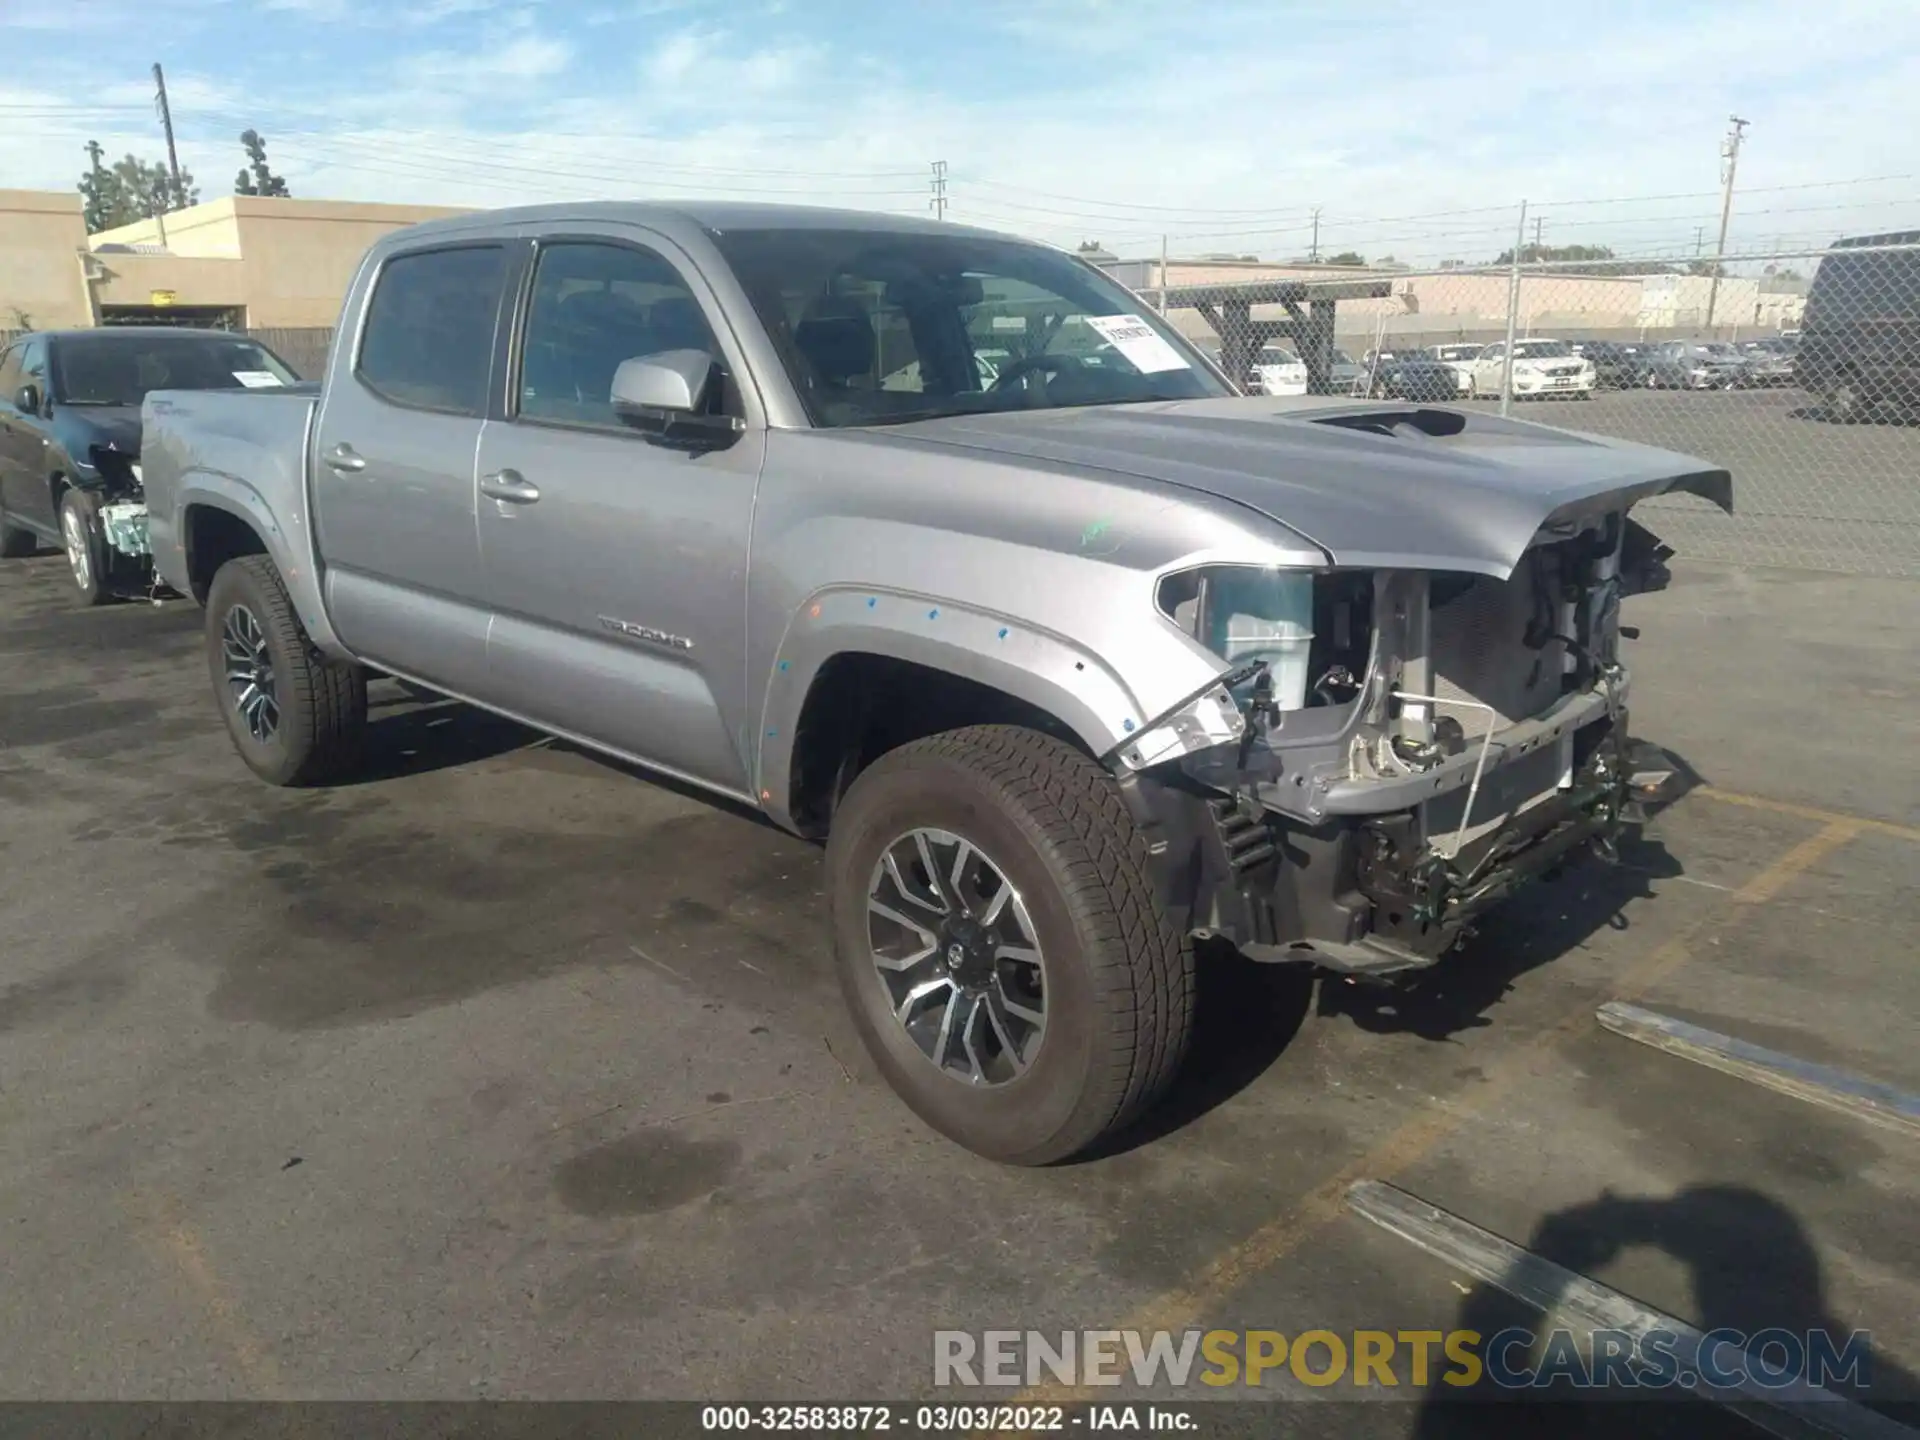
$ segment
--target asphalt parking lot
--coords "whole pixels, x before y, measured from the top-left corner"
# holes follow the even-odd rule
[[[865,1064],[829,976],[814,849],[745,817],[465,709],[376,686],[372,769],[361,783],[308,793],[266,790],[242,769],[210,706],[195,609],[180,603],[76,609],[58,556],[0,565],[0,1131],[0,1393],[12,1397],[489,1397],[914,1398],[931,1394],[934,1329],[1488,1327],[1511,1302],[1351,1212],[1349,1185],[1380,1179],[1698,1326],[1869,1329],[1875,1404],[1920,1400],[1920,1142],[1607,1034],[1593,1011],[1619,997],[1794,1055],[1920,1092],[1911,1025],[1920,997],[1907,926],[1920,920],[1920,735],[1911,651],[1920,591],[1904,582],[1686,564],[1666,594],[1635,599],[1635,730],[1679,759],[1694,788],[1659,813],[1611,869],[1591,867],[1522,895],[1447,965],[1398,992],[1216,964],[1203,972],[1195,1055],[1171,1100],[1112,1155],[1042,1172],[979,1162],[920,1127]],[[1283,1404],[1249,1434],[1489,1434],[1487,1411],[1438,1404],[1427,1390],[1311,1389],[1278,1371],[1262,1394]],[[1719,1413],[1676,1420],[1672,1434],[1746,1433]],[[1615,1411],[1605,1433],[1648,1433]]]
[[[1702,456],[1730,469],[1737,478],[1736,512],[1731,518],[1689,495],[1647,501],[1642,518],[1659,516],[1659,527],[1685,554],[1735,563],[1920,578],[1920,424],[1883,422],[1843,425],[1829,422],[1816,398],[1792,387],[1735,391],[1611,390],[1598,392],[1591,401],[1527,401],[1513,406],[1513,415]],[[1474,408],[1495,409],[1498,402],[1482,401]]]

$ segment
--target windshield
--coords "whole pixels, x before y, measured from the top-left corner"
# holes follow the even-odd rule
[[[1114,282],[1081,261],[1037,245],[985,237],[862,230],[744,230],[717,233],[713,239],[747,293],[813,423],[825,427],[883,424],[960,414],[1225,396],[1232,393],[1197,357],[1189,344]],[[977,363],[983,351],[994,356],[991,376]]]
[[[70,405],[138,406],[150,390],[266,388],[298,383],[296,376],[264,347],[247,338],[198,335],[138,335],[108,330],[96,335],[63,337],[55,344],[54,399]]]
[[[1566,342],[1557,340],[1524,340],[1515,343],[1514,352],[1517,358],[1561,358],[1570,357],[1573,353]]]
[[[1260,351],[1257,363],[1266,366],[1281,366],[1303,364],[1293,353],[1281,348],[1270,347]]]

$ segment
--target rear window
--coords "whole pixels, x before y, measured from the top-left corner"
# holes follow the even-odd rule
[[[1890,245],[1905,244],[1910,248],[1866,250],[1850,254],[1845,246],[1828,253],[1818,264],[1809,294],[1806,320],[1809,324],[1858,322],[1879,319],[1920,320],[1920,232],[1879,237],[1872,243]]]
[[[505,250],[498,246],[477,246],[400,254],[386,261],[378,278],[362,335],[357,375],[366,386],[395,404],[476,417],[485,412],[497,315],[507,268]]]

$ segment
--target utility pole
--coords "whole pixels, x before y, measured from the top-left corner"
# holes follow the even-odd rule
[[[1308,259],[1312,263],[1319,263],[1319,234],[1320,220],[1322,212],[1321,207],[1316,206],[1311,209],[1312,237]]]
[[[1511,406],[1513,367],[1513,353],[1521,284],[1521,258],[1527,222],[1527,203],[1524,199],[1520,204],[1517,232],[1510,271],[1500,393],[1500,413],[1503,417],[1509,414]]]
[[[1738,157],[1743,138],[1743,133],[1749,122],[1737,116],[1729,116],[1731,128],[1722,146],[1723,174],[1723,199],[1718,238],[1709,288],[1706,323],[1710,338],[1715,321],[1715,313],[1728,231]]]
[[[928,205],[939,220],[945,221],[948,201],[946,193],[947,177],[947,162],[943,160],[932,161],[931,199]]]
[[[184,188],[177,156],[174,132],[162,66],[156,61],[151,68],[157,88],[157,106],[166,141],[172,189],[171,201],[184,202]]]
[[[1168,276],[1168,237],[1164,232],[1161,238],[1161,250],[1159,276],[1159,313],[1164,316],[1167,308]]]
[[[1543,248],[1542,236],[1544,220],[1543,216],[1536,215],[1534,222],[1534,228],[1535,234],[1534,247],[1536,251],[1536,259],[1544,258],[1540,253]]]

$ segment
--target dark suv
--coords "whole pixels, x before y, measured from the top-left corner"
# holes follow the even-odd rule
[[[297,383],[296,375],[265,347],[244,335],[173,327],[111,327],[23,334],[0,352],[0,557],[29,556],[42,541],[62,546],[83,602],[95,605],[145,581],[147,545],[140,462],[142,399],[152,389],[277,388]]]
[[[1822,398],[1828,418],[1843,422],[1864,419],[1877,412],[1911,415],[1920,410],[1920,230],[1841,239],[1819,264],[1809,291],[1795,365],[1799,385]]]

